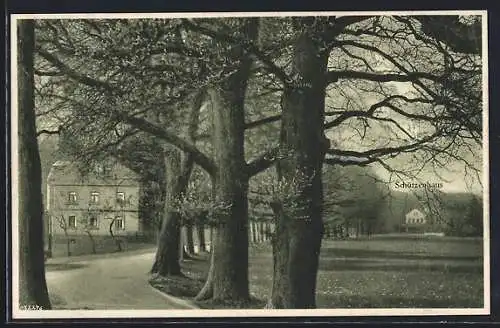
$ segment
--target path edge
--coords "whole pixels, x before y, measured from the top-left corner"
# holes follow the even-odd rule
[[[175,297],[162,291],[158,289],[153,286],[148,282],[148,286],[152,289],[157,293],[169,301],[177,305],[182,306],[188,309],[200,309],[200,307],[196,305],[192,302]]]

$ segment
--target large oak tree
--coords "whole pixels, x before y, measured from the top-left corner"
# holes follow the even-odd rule
[[[42,182],[41,175],[41,167],[36,132],[34,100],[34,84],[33,65],[35,33],[33,20],[20,20],[17,25],[18,45],[18,55],[17,59],[18,71],[18,119],[17,123],[19,164],[18,172],[19,226],[19,298],[20,306],[37,306],[47,310],[51,308],[45,277],[43,229],[43,207],[41,187]]]

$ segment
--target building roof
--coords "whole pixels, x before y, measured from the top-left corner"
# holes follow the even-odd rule
[[[91,170],[91,172],[84,174],[80,171],[76,163],[68,161],[56,161],[51,168],[47,180],[47,185],[130,185],[139,186],[139,178],[136,173],[122,165],[118,164],[111,164],[105,166],[109,168],[105,175],[104,173],[99,174],[96,170]]]
[[[407,217],[411,217],[417,215],[421,217],[425,217],[425,214],[421,211],[418,209],[414,209],[412,210],[405,215]]]

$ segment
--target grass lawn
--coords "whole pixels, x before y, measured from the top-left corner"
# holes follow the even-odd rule
[[[359,240],[324,240],[322,246],[316,296],[318,308],[469,308],[483,306],[483,282],[482,241],[478,239],[465,239],[441,237],[397,238],[375,237],[371,239]],[[250,279],[250,292],[256,298],[250,304],[213,304],[209,302],[197,303],[204,308],[238,307],[249,308],[262,308],[270,295],[272,284],[272,260],[270,247],[268,243],[251,246],[249,275]],[[172,295],[192,299],[203,285],[208,269],[207,255],[183,263],[183,268],[186,278],[167,278],[152,280],[152,285]]]

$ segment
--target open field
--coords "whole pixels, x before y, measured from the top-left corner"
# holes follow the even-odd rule
[[[398,238],[381,236],[363,240],[324,240],[321,252],[320,269],[318,273],[317,300],[317,308],[467,308],[483,306],[483,274],[482,243],[481,239],[474,239],[439,237],[419,237]],[[272,284],[272,259],[269,243],[253,245],[250,251],[250,291],[259,301],[252,303],[251,307],[261,307],[270,295]],[[208,261],[199,259],[183,262],[183,272],[193,280],[178,278],[173,289],[171,280],[158,281],[153,284],[171,294],[188,298],[194,296],[202,284],[208,269]],[[200,303],[201,307],[230,307],[234,305],[217,305]]]

